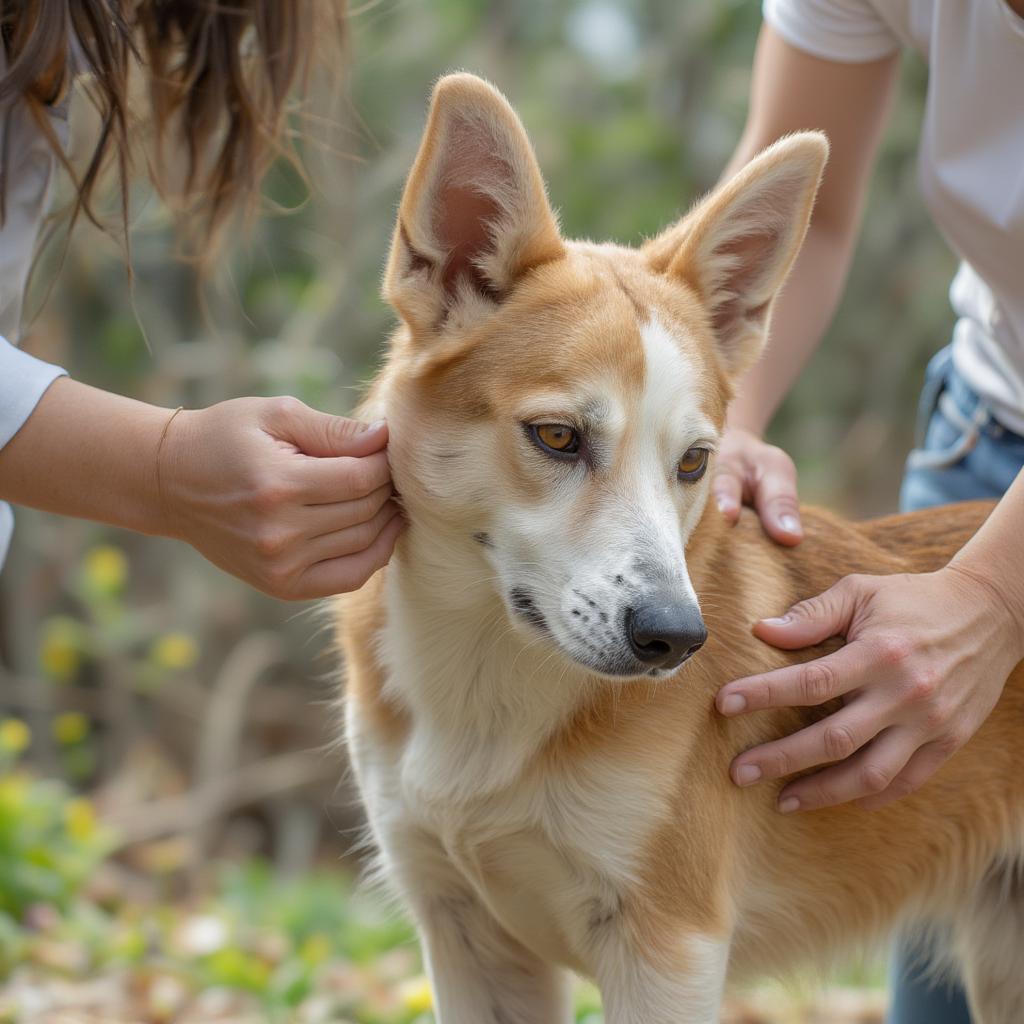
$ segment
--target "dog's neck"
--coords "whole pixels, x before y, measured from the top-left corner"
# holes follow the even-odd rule
[[[594,676],[565,662],[539,639],[532,638],[511,623],[494,583],[494,572],[473,546],[473,542],[413,523],[389,568],[387,582],[388,638],[382,649],[388,653],[387,695],[408,709],[413,727],[407,760],[416,766],[416,784],[426,792],[450,799],[467,799],[502,788],[519,777],[550,737],[562,726],[595,687]]]

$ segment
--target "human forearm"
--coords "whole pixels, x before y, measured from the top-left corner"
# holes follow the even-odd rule
[[[855,232],[840,233],[825,225],[812,223],[802,250],[784,290],[776,302],[772,317],[768,346],[764,356],[742,381],[737,396],[729,407],[728,426],[748,430],[760,436],[818,345],[832,317],[842,291],[855,241]]]
[[[1021,525],[1024,520],[1024,471],[1018,477],[981,528],[950,562],[949,569],[967,573],[974,579],[994,591],[997,603],[1002,605],[1007,617],[1007,626],[1015,632],[1015,638],[1024,657],[1024,539],[1021,532]]]
[[[0,499],[51,512],[108,523],[149,534],[168,533],[161,509],[157,481],[157,446],[171,411],[93,388],[68,378],[59,378],[50,386],[28,419],[0,453]]]
[[[759,152],[786,134],[805,129],[823,130],[830,141],[830,155],[804,247],[774,308],[767,354],[740,385],[740,394],[730,410],[730,424],[760,435],[825,332],[841,294],[859,228],[867,182],[878,145],[897,68],[895,56],[865,63],[844,63],[819,59],[792,46],[766,24],[759,38],[752,79],[750,111],[744,132],[724,176],[732,175]]]
[[[383,423],[369,425],[321,413],[292,398],[241,398],[171,417],[171,411],[109,394],[65,378],[53,383],[19,430],[0,452],[0,500],[185,540],[218,566],[274,596],[295,600],[320,597],[355,589],[387,561],[402,526],[391,483],[386,451],[387,429]]]

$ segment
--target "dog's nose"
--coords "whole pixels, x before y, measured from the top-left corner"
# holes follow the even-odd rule
[[[626,629],[632,649],[638,659],[659,668],[673,668],[679,666],[698,651],[707,639],[707,631],[699,611],[694,604],[665,601],[649,603],[627,611]]]

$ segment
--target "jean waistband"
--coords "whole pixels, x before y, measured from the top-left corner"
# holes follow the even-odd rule
[[[1024,436],[1018,434],[999,422],[980,398],[951,365],[945,377],[943,388],[938,400],[939,407],[945,417],[962,430],[976,430],[990,437],[1006,442],[1024,444]]]

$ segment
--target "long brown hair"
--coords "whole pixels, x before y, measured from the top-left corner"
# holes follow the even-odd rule
[[[297,159],[287,121],[291,100],[306,93],[318,58],[340,58],[344,34],[344,0],[0,0],[0,42],[6,50],[8,69],[0,79],[0,112],[23,97],[75,183],[72,218],[82,212],[97,222],[91,201],[102,168],[113,161],[119,175],[125,225],[132,151],[128,80],[136,67],[145,75],[149,125],[155,145],[147,162],[154,184],[176,209],[198,261],[211,252],[222,229],[237,211],[250,212],[265,172],[278,156]],[[85,73],[83,87],[99,113],[99,130],[92,153],[79,173],[70,168],[46,114],[47,108],[65,97],[75,72]]]

